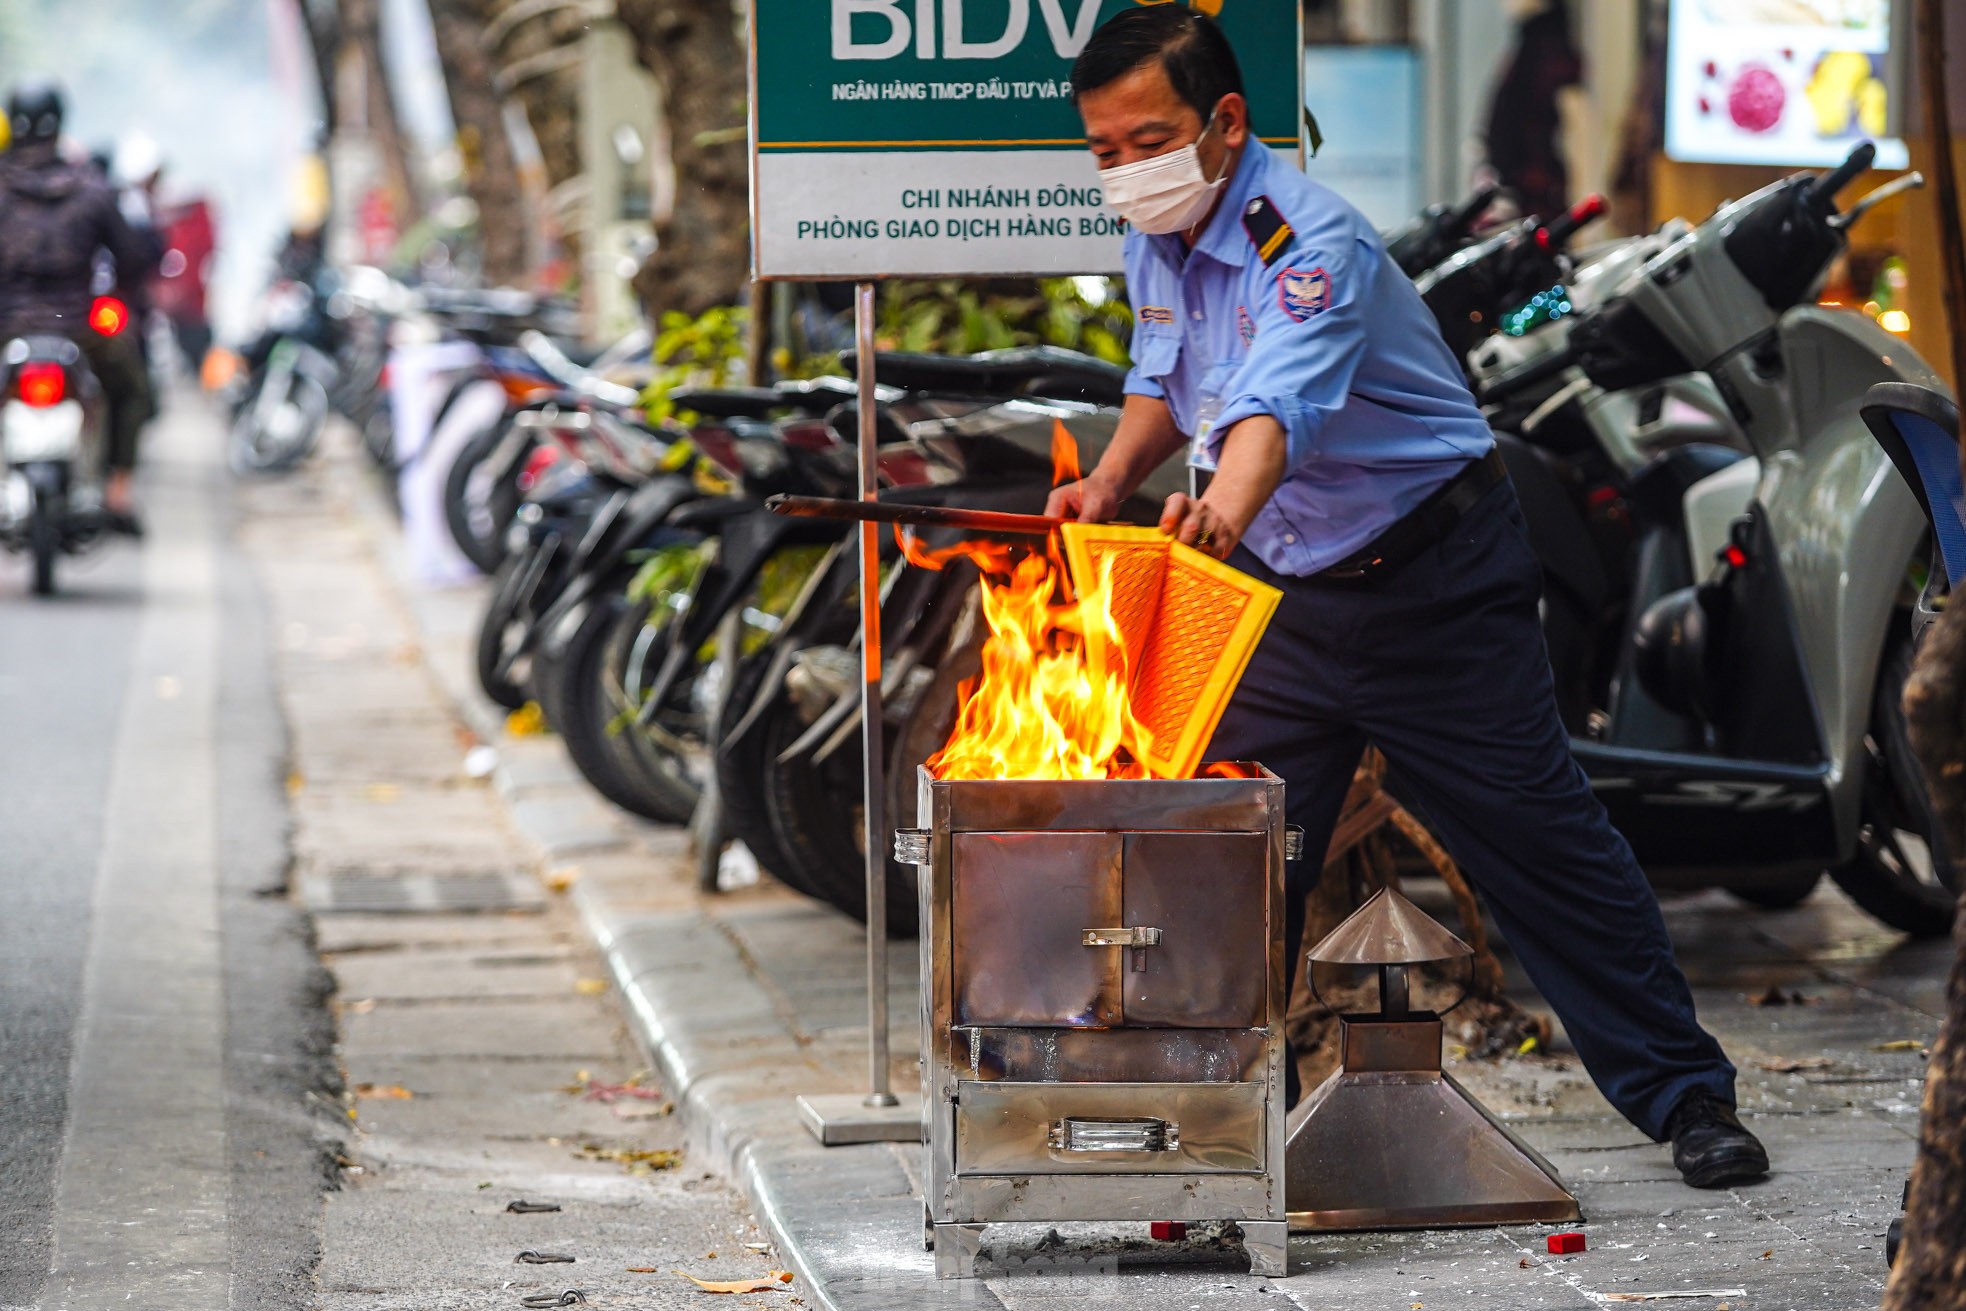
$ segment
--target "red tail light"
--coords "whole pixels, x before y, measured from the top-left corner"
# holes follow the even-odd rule
[[[37,408],[48,408],[57,405],[64,399],[66,391],[66,376],[64,368],[60,364],[48,362],[30,362],[20,366],[16,378],[18,395],[27,405]]]
[[[101,296],[94,300],[88,318],[90,326],[99,334],[105,337],[112,337],[121,333],[128,325],[130,317],[128,306],[118,298],[111,296]]]

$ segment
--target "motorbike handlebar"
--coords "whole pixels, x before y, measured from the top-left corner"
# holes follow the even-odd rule
[[[1499,184],[1488,184],[1478,188],[1447,215],[1446,226],[1448,231],[1458,234],[1467,232],[1478,217],[1492,205],[1500,190]]]
[[[1567,212],[1537,229],[1538,246],[1547,251],[1562,249],[1576,232],[1603,215],[1609,207],[1602,194],[1593,193],[1579,202]]]
[[[1821,212],[1834,211],[1836,196],[1858,177],[1871,168],[1876,156],[1875,143],[1864,141],[1854,148],[1844,162],[1829,172],[1822,175],[1811,185],[1808,195],[1809,205]]]
[[[1482,385],[1482,402],[1500,402],[1560,374],[1578,362],[1579,352],[1574,343],[1553,354],[1542,357],[1507,373],[1502,374]]]

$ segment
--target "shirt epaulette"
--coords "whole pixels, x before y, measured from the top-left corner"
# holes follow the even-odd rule
[[[1273,264],[1287,249],[1295,233],[1267,196],[1258,196],[1248,202],[1244,212],[1243,227],[1265,265]]]

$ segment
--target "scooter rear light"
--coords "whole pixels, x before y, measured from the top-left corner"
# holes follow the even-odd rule
[[[517,480],[517,485],[522,492],[530,492],[546,471],[562,457],[558,448],[548,445],[540,445],[531,452]]]
[[[129,323],[130,313],[127,304],[113,296],[101,296],[94,299],[87,319],[92,329],[104,337],[113,337],[122,333]]]
[[[1729,568],[1737,570],[1745,568],[1749,562],[1749,558],[1746,552],[1738,545],[1730,544],[1721,551],[1721,559]]]
[[[66,394],[66,372],[59,363],[40,361],[21,365],[16,376],[16,388],[19,398],[26,404],[35,408],[50,408],[62,402]]]

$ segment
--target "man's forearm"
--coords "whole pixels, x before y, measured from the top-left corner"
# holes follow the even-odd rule
[[[1123,499],[1133,494],[1153,471],[1186,446],[1186,439],[1176,426],[1166,402],[1150,397],[1128,396],[1114,438],[1093,473]]]
[[[1288,436],[1282,425],[1269,415],[1256,415],[1238,422],[1225,436],[1216,469],[1203,500],[1220,509],[1227,519],[1236,526],[1238,539],[1278,488],[1288,470]]]

